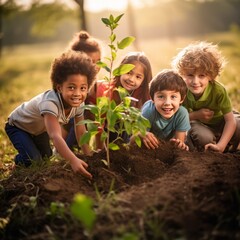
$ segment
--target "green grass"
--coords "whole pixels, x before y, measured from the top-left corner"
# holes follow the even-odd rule
[[[4,124],[7,119],[7,117],[14,108],[23,102],[44,91],[51,88],[51,82],[49,76],[49,72],[52,60],[62,52],[66,48],[67,44],[54,43],[52,44],[27,45],[11,48],[5,48],[0,62],[1,66],[0,71],[0,122],[0,159],[2,159],[2,164],[0,161],[0,167],[11,162],[11,159],[14,157],[15,151],[11,145],[4,131]],[[170,68],[170,62],[180,49],[194,41],[201,40],[209,41],[219,45],[222,52],[228,61],[228,63],[219,79],[226,87],[228,91],[235,109],[240,111],[240,96],[239,92],[240,78],[239,70],[240,62],[240,33],[217,33],[206,36],[201,36],[194,38],[157,39],[140,41],[140,50],[145,52],[151,62],[154,75],[163,68]],[[135,49],[130,47],[119,53],[119,58],[127,52]],[[100,72],[100,77],[103,76],[104,72]]]

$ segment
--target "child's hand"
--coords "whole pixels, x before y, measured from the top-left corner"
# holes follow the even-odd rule
[[[171,140],[170,138],[170,142],[174,144],[177,148],[179,148],[183,150],[189,151],[189,147],[182,141],[179,139],[172,138]]]
[[[157,138],[155,137],[153,133],[149,132],[148,133],[147,131],[146,136],[142,137],[144,145],[149,149],[153,149],[158,148],[159,144],[159,142]]]
[[[82,175],[90,179],[92,179],[92,175],[85,169],[88,167],[88,164],[82,160],[78,158],[75,159],[70,163],[72,168],[75,173],[78,172]]]
[[[201,109],[197,111],[198,117],[198,119],[204,122],[207,122],[211,120],[214,114],[214,111],[213,111],[209,109],[204,108],[202,109]]]
[[[221,148],[218,144],[210,143],[208,144],[206,144],[204,148],[206,149],[204,150],[212,150],[218,152],[222,152],[225,150]]]

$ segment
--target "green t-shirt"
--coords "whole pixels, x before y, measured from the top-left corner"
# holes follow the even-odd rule
[[[226,90],[223,85],[216,81],[212,82],[209,82],[203,94],[200,99],[196,100],[195,99],[193,94],[188,90],[186,98],[183,104],[184,107],[186,107],[189,113],[203,108],[207,108],[213,111],[214,111],[214,115],[212,119],[206,124],[209,125],[214,125],[220,123],[223,119],[224,115],[232,111],[232,108],[231,101]]]

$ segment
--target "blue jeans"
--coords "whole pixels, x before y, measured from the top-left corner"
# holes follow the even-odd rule
[[[23,165],[27,167],[27,166],[31,165],[32,161],[38,161],[43,160],[44,156],[48,158],[52,155],[52,151],[49,140],[49,136],[48,136],[47,132],[45,132],[39,135],[35,136],[15,126],[13,126],[8,123],[6,123],[5,128],[5,130],[8,136],[18,153],[15,157],[15,163],[18,165]]]
[[[78,144],[75,133],[74,126],[74,118],[71,118],[68,124],[64,125],[64,128],[68,133],[67,137],[65,141],[66,141],[66,143],[70,149],[72,149],[77,146],[78,146]]]

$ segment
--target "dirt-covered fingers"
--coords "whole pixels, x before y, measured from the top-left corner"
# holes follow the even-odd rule
[[[159,143],[156,137],[152,134],[148,134],[147,136],[143,138],[144,145],[149,149],[154,149],[158,148],[159,144]]]
[[[170,143],[171,141],[176,147],[184,150],[189,151],[189,149],[188,145],[187,145],[182,141],[179,139],[170,139]]]

